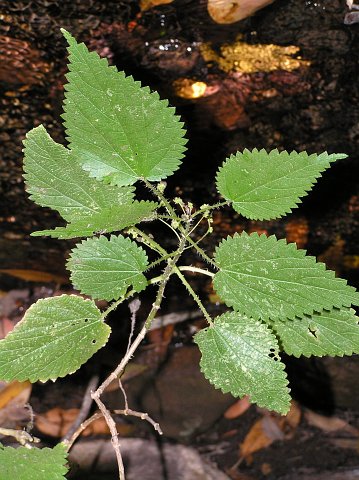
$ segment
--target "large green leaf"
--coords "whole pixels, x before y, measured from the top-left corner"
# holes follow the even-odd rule
[[[180,165],[186,143],[183,126],[166,100],[160,100],[157,92],[151,92],[148,87],[141,88],[140,83],[125,75],[114,67],[109,67],[106,58],[101,58],[94,52],[90,53],[83,43],[79,44],[68,32],[62,30],[69,44],[69,73],[67,74],[66,97],[63,116],[70,147],[76,154],[84,169],[99,180],[105,178],[119,185],[130,185],[143,177],[149,180],[156,181],[171,175]]]
[[[301,317],[305,314],[311,315],[314,311],[321,312],[324,308],[329,310],[333,307],[348,307],[352,304],[359,305],[359,295],[354,288],[347,285],[345,280],[336,278],[334,271],[326,270],[324,263],[316,263],[315,257],[305,256],[305,250],[298,250],[295,244],[287,244],[285,240],[277,240],[274,236],[268,237],[264,235],[241,233],[222,241],[216,249],[215,260],[220,270],[214,277],[214,283],[215,289],[228,306],[232,306],[235,310],[257,319],[277,319]]]
[[[305,316],[301,319],[297,319],[284,321],[278,320],[273,323],[273,328],[279,337],[282,348],[287,353],[299,357],[300,355],[309,356],[313,355],[318,356],[322,356],[326,355],[335,356],[351,355],[354,353],[359,353],[359,329],[358,320],[353,309],[345,308],[328,311],[325,310],[320,313],[314,314],[310,317]]]
[[[146,288],[147,284],[146,278],[143,274],[148,265],[147,256],[143,249],[129,239],[121,236],[116,236],[112,235],[109,240],[103,236],[96,238],[86,240],[76,246],[72,251],[67,265],[71,273],[71,279],[75,287],[81,291],[81,293],[89,295],[95,298],[108,300],[117,299],[126,293],[127,289],[131,286],[138,292]]]
[[[285,414],[289,410],[290,402],[288,383],[284,369],[284,365],[279,358],[277,341],[267,326],[257,321],[235,312],[228,312],[216,318],[213,326],[203,330],[196,334],[194,338],[202,353],[201,369],[205,376],[216,388],[220,388],[225,393],[230,393],[235,396],[249,395],[251,401],[263,407]]]
[[[46,230],[32,233],[33,236],[48,235],[57,238],[73,238],[92,235],[96,232],[108,232],[117,231],[151,217],[158,204],[154,202],[143,202],[133,201],[133,187],[119,187],[107,185],[88,176],[77,162],[73,153],[61,145],[53,141],[42,125],[29,132],[25,141],[25,159],[24,164],[26,185],[31,199],[40,205],[55,209],[70,223],[65,227],[59,227],[54,230]]]
[[[158,204],[154,202],[144,201],[136,201],[127,205],[119,205],[107,208],[99,212],[92,215],[88,215],[84,216],[79,220],[74,221],[65,227],[58,227],[53,230],[46,230],[33,232],[31,236],[40,236],[47,235],[54,238],[65,239],[93,236],[96,233],[109,233],[121,230],[126,227],[134,225],[142,221],[149,220],[154,218],[154,211]]]
[[[30,198],[39,205],[51,208],[58,211],[65,220],[72,222],[86,215],[94,215],[114,205],[127,204],[131,203],[134,195],[131,187],[114,187],[100,183],[84,172],[74,157],[74,153],[53,141],[44,127],[40,125],[29,132],[24,143],[24,165],[26,188],[30,194]]]
[[[102,320],[101,313],[93,302],[74,295],[61,295],[63,296],[42,299],[33,304],[26,312],[24,317],[7,336],[6,338],[0,341],[0,379],[7,381],[17,380],[21,381],[28,380],[32,382],[52,380],[74,372],[98,350],[106,344],[111,330]]]
[[[29,449],[25,447],[14,448],[10,447],[5,447],[0,444],[0,476],[1,480],[65,480],[65,474],[69,471],[66,466],[67,460],[67,450],[63,444],[59,443],[53,448],[33,448]]]
[[[294,151],[290,153],[274,150],[268,153],[264,150],[253,149],[252,151],[246,150],[231,156],[218,171],[217,178],[217,187],[219,192],[227,200],[233,203],[233,208],[244,216],[251,219],[272,219],[280,217],[288,213],[301,202],[300,197],[306,196],[323,172],[330,167],[331,163],[339,159],[346,158],[345,154],[329,154],[325,152],[319,155],[315,154],[309,155],[305,152],[298,153]]]

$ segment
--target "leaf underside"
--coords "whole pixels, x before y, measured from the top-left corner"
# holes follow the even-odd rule
[[[301,355],[308,357],[312,355],[319,356],[329,355],[334,356],[352,355],[354,353],[359,353],[359,329],[358,320],[353,309],[345,308],[328,311],[324,310],[320,313],[314,314],[310,317],[305,317],[298,319],[284,321],[278,320],[272,323],[272,327],[279,338],[281,346],[286,353],[298,357]]]
[[[107,59],[99,57],[96,52],[90,52],[83,43],[79,44],[67,31],[62,31],[69,44],[69,71],[67,81],[63,116],[69,143],[69,148],[74,151],[84,169],[99,180],[106,179],[116,185],[130,185],[142,178],[152,181],[157,181],[171,175],[179,166],[185,150],[185,142],[183,125],[165,100],[160,100],[157,92],[150,92],[149,87],[141,87],[139,82],[135,82],[132,77],[127,77],[113,66],[109,67]]]
[[[64,295],[57,297],[53,297],[39,300],[28,309],[23,318],[7,336],[0,343],[0,379],[6,381],[16,380],[21,381],[27,380],[31,382],[52,380],[73,373],[83,364],[98,350],[106,344],[111,330],[109,326],[103,323],[101,313],[93,302],[74,295]]]
[[[230,201],[237,212],[250,219],[265,220],[278,218],[290,212],[301,202],[300,197],[306,196],[322,173],[329,168],[331,163],[339,159],[347,158],[345,154],[331,154],[325,153],[309,155],[305,152],[279,152],[275,149],[270,152],[254,149],[250,151],[246,149],[242,152],[238,152],[227,159],[217,174],[217,190],[226,200]]]
[[[250,395],[250,400],[258,405],[283,414],[288,412],[290,404],[290,398],[287,379],[284,369],[284,365],[279,358],[277,340],[266,325],[236,312],[230,312],[217,317],[214,322],[214,326],[200,331],[196,334],[194,338],[202,353],[201,369],[206,378],[217,388],[221,389],[225,393],[229,392],[236,397],[246,395]]]
[[[12,447],[5,447],[0,444],[0,476],[1,480],[65,480],[65,475],[69,469],[65,466],[67,462],[67,452],[65,447],[61,442],[53,448],[33,448],[29,449],[25,447],[14,448]]]
[[[148,265],[147,256],[143,249],[127,238],[112,235],[109,240],[103,236],[96,238],[86,240],[76,246],[72,251],[67,265],[71,273],[71,279],[74,286],[84,294],[92,296],[94,298],[108,300],[117,299],[126,293],[127,289],[131,286],[138,292],[146,288],[147,284],[146,278],[143,274]]]
[[[294,243],[288,245],[285,240],[278,240],[273,236],[269,237],[255,233],[249,235],[245,232],[240,235],[236,234],[222,241],[216,249],[215,258],[219,271],[214,278],[214,286],[217,292],[227,305],[242,313],[257,319],[280,319],[300,317],[304,315],[311,315],[314,311],[320,312],[324,309],[330,310],[334,307],[340,308],[344,306],[359,305],[359,295],[354,288],[347,285],[345,280],[336,278],[334,271],[326,270],[324,263],[317,263],[315,257],[305,256],[305,250],[298,249]]]
[[[30,198],[38,204],[58,211],[69,224],[65,227],[59,227],[53,230],[45,230],[32,233],[33,236],[48,235],[61,239],[89,236],[101,231],[109,233],[133,225],[153,216],[153,211],[159,205],[154,202],[133,201],[133,187],[120,187],[107,185],[89,177],[76,160],[74,153],[53,141],[42,125],[29,132],[24,143],[25,160],[24,161],[25,179],[27,190],[30,194]]]

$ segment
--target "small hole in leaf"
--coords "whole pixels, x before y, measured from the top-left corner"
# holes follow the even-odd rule
[[[95,344],[96,343],[96,339],[93,339],[92,342],[92,344]]]
[[[271,348],[270,351],[269,358],[273,358],[273,359],[275,362],[279,360],[276,353],[274,348]]]
[[[88,321],[87,317],[85,320],[84,318],[84,322],[87,323]]]
[[[313,329],[309,327],[308,330],[308,331],[313,337],[317,338],[317,330],[315,329]]]

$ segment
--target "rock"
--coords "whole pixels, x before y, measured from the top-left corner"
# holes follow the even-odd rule
[[[359,479],[359,468],[356,468],[348,470],[350,469],[342,470],[335,472],[331,471],[327,471],[319,473],[314,473],[292,474],[281,477],[277,480],[355,480]]]
[[[126,480],[179,480],[230,480],[227,476],[202,458],[195,449],[180,445],[164,444],[161,449],[155,441],[135,438],[124,438],[120,440],[123,459],[126,471]],[[111,440],[95,440],[89,442],[81,441],[73,446],[70,456],[70,462],[78,464],[81,471],[101,474],[117,471],[117,464]]]
[[[330,411],[334,408],[348,408],[358,411],[358,406],[359,386],[357,381],[359,374],[359,355],[352,355],[354,356],[313,358],[302,358],[296,359],[289,357],[286,362],[293,393],[295,397],[312,408]]]
[[[216,390],[204,377],[199,368],[200,352],[196,346],[184,346],[173,350],[164,366],[142,395],[142,402],[141,409],[149,413],[152,418],[156,419],[160,424],[165,436],[182,440],[187,440],[194,435],[211,427],[213,424],[234,401],[233,397],[229,394],[224,395],[220,390]]]

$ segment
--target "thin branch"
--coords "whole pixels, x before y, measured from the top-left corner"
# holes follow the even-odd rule
[[[162,255],[168,255],[168,252],[160,245],[148,235],[137,227],[131,227],[131,230],[141,236],[148,246]]]
[[[123,461],[121,453],[121,448],[119,440],[115,421],[113,419],[110,412],[109,412],[97,393],[99,389],[97,391],[92,393],[91,396],[98,406],[110,430],[112,443],[113,447],[115,451],[117,461],[119,474],[119,480],[125,480],[125,474]]]
[[[72,437],[67,440],[63,440],[63,442],[67,448],[68,452],[70,450],[73,444],[85,429],[93,422],[98,419],[103,417],[103,416],[102,412],[97,412],[93,414],[93,415],[83,422],[73,434]]]
[[[162,219],[159,219],[161,222],[162,223],[168,227],[176,236],[178,239],[179,241],[180,239],[180,237],[176,230],[172,227],[169,223]]]
[[[214,325],[213,321],[211,317],[207,311],[199,298],[185,278],[177,267],[175,265],[175,272],[182,282],[187,289],[190,294],[195,301],[205,317],[210,326]]]
[[[171,218],[180,221],[180,219],[177,215],[175,211],[168,201],[159,189],[158,189],[147,180],[143,178],[142,179],[142,180],[146,186],[160,201],[163,204]]]
[[[213,277],[215,276],[215,273],[209,271],[198,267],[188,266],[180,266],[176,268],[181,271],[187,271],[200,273],[208,276]]]
[[[195,217],[204,213],[221,207],[227,205],[231,202],[227,201],[223,201],[212,205],[204,205],[197,211],[193,214],[193,217]]]
[[[122,303],[126,300],[133,296],[133,295],[138,292],[134,289],[128,291],[125,295],[118,300],[112,303],[102,314],[102,318],[103,320],[107,317],[110,312],[114,310]],[[159,283],[162,279],[162,275],[161,275],[148,280],[147,285],[151,285],[157,283]]]
[[[131,409],[127,408],[123,409],[125,410],[114,410],[114,413],[128,416],[132,416],[140,418],[143,420],[145,420],[151,424],[155,430],[156,431],[161,435],[163,435],[163,431],[162,431],[160,426],[159,423],[155,422],[148,414],[149,413],[135,411]]]
[[[198,246],[197,242],[196,242],[189,237],[188,236],[188,241],[201,257],[206,261],[217,269],[219,269],[218,268],[215,262]]]
[[[75,432],[76,432],[87,417],[89,413],[91,408],[92,402],[91,392],[97,388],[99,381],[99,375],[93,375],[90,380],[88,384],[85,392],[83,398],[82,404],[78,415],[76,419],[68,431],[61,440],[66,443],[70,438],[72,438]]]
[[[6,436],[10,436],[14,438],[22,445],[28,448],[32,448],[30,444],[33,443],[39,443],[40,439],[36,437],[33,436],[25,430],[22,430],[12,429],[0,427],[0,434]]]

